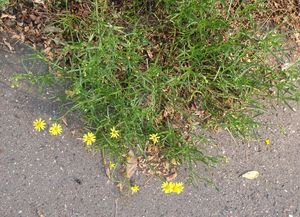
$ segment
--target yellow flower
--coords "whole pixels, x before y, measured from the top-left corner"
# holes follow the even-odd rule
[[[46,124],[45,121],[40,118],[35,120],[34,119],[33,125],[35,130],[40,132],[40,131],[45,129]]]
[[[92,132],[88,132],[88,133],[83,135],[83,141],[88,145],[90,145],[96,141],[96,137]]]
[[[266,145],[270,145],[271,141],[270,143],[270,139],[266,139],[265,142]]]
[[[116,167],[116,164],[111,161],[109,163],[109,169],[112,170]]]
[[[177,183],[175,183],[172,190],[173,192],[178,194],[182,193],[182,192],[184,188],[184,184],[181,182]]]
[[[139,186],[135,185],[134,186],[130,186],[132,187],[130,188],[132,192],[133,193],[131,194],[136,193],[139,191]]]
[[[111,136],[109,137],[113,138],[117,138],[121,135],[119,135],[119,130],[115,130],[117,129],[114,127],[109,130],[111,130],[110,134]]]
[[[52,125],[49,130],[49,133],[52,135],[58,135],[62,133],[62,128],[60,124],[55,123],[53,124]]]
[[[155,145],[157,143],[160,138],[157,133],[155,134],[151,134],[150,133],[149,138]]]
[[[165,193],[169,193],[173,192],[173,189],[175,184],[171,182],[167,182],[167,181],[163,183],[161,187],[163,192]]]

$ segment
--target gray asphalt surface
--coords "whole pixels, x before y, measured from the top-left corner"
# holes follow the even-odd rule
[[[60,112],[59,103],[55,103],[32,89],[24,87],[12,88],[9,80],[14,74],[25,72],[24,65],[28,69],[37,73],[42,73],[47,70],[47,66],[39,61],[23,61],[32,51],[24,45],[16,44],[14,53],[10,52],[6,46],[0,44],[0,217],[84,217],[108,217],[112,216],[125,217],[211,217],[300,217],[300,113],[299,106],[295,106],[296,112],[287,109],[282,106],[270,107],[270,111],[260,119],[265,125],[257,133],[257,141],[249,142],[233,140],[228,133],[222,132],[212,136],[213,143],[202,147],[209,153],[215,153],[228,156],[229,163],[221,165],[215,169],[209,169],[199,165],[194,168],[203,177],[211,177],[219,190],[208,185],[205,181],[200,182],[195,186],[187,184],[184,192],[180,195],[164,195],[160,189],[161,181],[157,179],[152,179],[143,186],[138,194],[129,197],[120,195],[115,187],[106,177],[101,168],[101,157],[87,152],[80,141],[72,134],[73,126],[64,127],[63,136],[53,137],[46,133],[33,132],[32,121],[38,117],[46,119],[58,117]],[[257,170],[262,174],[255,180],[245,180],[239,175],[249,170]],[[182,169],[177,180],[186,181],[186,171]],[[263,143],[265,138],[270,138],[272,144],[268,146]],[[146,179],[142,177],[139,184]]]

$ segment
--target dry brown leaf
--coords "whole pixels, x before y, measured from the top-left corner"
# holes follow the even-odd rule
[[[146,50],[148,57],[152,60],[154,56],[152,52],[150,51],[152,50]]]
[[[25,37],[23,33],[18,34],[20,35],[15,34],[11,37],[14,39],[15,39],[19,40],[23,42],[25,41]]]
[[[44,52],[47,57],[51,60],[53,60],[54,55],[53,54],[51,51],[51,47],[48,47],[44,49]]]
[[[137,169],[137,164],[138,162],[136,157],[133,151],[131,149],[128,153],[127,161],[126,170],[126,176],[127,178],[131,178],[133,176]]]
[[[108,166],[106,164],[105,166],[105,173],[109,180],[110,178],[111,180],[111,172]]]
[[[67,120],[65,116],[64,118],[63,116],[62,121],[65,125],[66,126],[68,126]]]
[[[33,14],[30,14],[29,16],[32,21],[36,21],[37,18],[38,17]]]
[[[1,19],[7,18],[15,20],[17,18],[13,15],[7,14],[2,14],[1,17]]]
[[[167,176],[166,177],[166,181],[168,181],[169,182],[174,180],[177,176],[177,171],[175,170],[174,172]]]

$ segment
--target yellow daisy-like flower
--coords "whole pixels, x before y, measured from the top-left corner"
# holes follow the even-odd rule
[[[35,130],[40,132],[40,131],[45,129],[46,125],[45,121],[40,118],[35,120],[34,119],[33,125]]]
[[[112,170],[116,167],[116,164],[111,161],[109,163],[109,169]]]
[[[265,142],[266,145],[270,145],[271,144],[270,139],[266,139]]]
[[[91,132],[89,132],[83,135],[83,141],[88,145],[90,145],[96,141],[96,136]]]
[[[175,184],[171,182],[166,182],[168,181],[164,182],[163,183],[161,187],[163,192],[166,193],[172,193],[173,191],[174,186]]]
[[[151,140],[155,145],[157,143],[160,138],[157,133],[155,134],[150,134],[149,136],[149,140]]]
[[[182,193],[184,188],[184,184],[181,182],[177,183],[175,183],[172,190],[173,192],[178,194]]]
[[[137,193],[139,190],[139,186],[135,185],[133,186],[131,186],[131,189],[130,187],[132,194],[134,193]]]
[[[60,135],[62,132],[62,128],[60,124],[55,123],[53,124],[52,125],[49,130],[49,133],[52,135],[57,136],[55,135]]]
[[[110,131],[110,137],[113,138],[119,138],[120,137],[119,132],[120,131],[115,129],[117,128],[114,127],[110,129],[111,133]]]

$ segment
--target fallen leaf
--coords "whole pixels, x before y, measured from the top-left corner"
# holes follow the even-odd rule
[[[105,172],[106,176],[107,174],[108,179],[111,179],[111,175],[109,167],[105,159],[107,159],[105,157],[105,153],[102,149],[101,153],[103,165]]]
[[[251,180],[255,179],[259,176],[259,172],[257,171],[249,171],[245,173],[241,176],[244,178]]]
[[[16,34],[11,37],[14,39],[15,39],[19,40],[23,42],[25,41],[25,37],[23,33],[18,34],[20,35],[16,35]]]
[[[36,21],[37,18],[38,17],[33,14],[30,14],[29,16],[32,21]]]
[[[153,53],[149,50],[146,50],[148,57],[152,60],[154,56],[153,57]]]
[[[131,149],[128,153],[127,161],[126,170],[126,176],[127,178],[131,178],[133,176],[137,169],[137,164],[138,162],[136,156],[135,156],[133,151]]]
[[[177,171],[175,170],[174,172],[167,176],[166,177],[166,181],[170,182],[174,180],[177,176]]]
[[[66,126],[68,126],[67,120],[65,116],[64,118],[63,116],[62,121],[65,125]]]
[[[13,15],[7,14],[2,14],[1,17],[1,19],[5,18],[9,18],[14,20],[17,18]]]
[[[107,175],[108,179],[111,179],[111,175],[110,172],[111,172],[108,166],[106,164],[105,166],[105,174]]]

